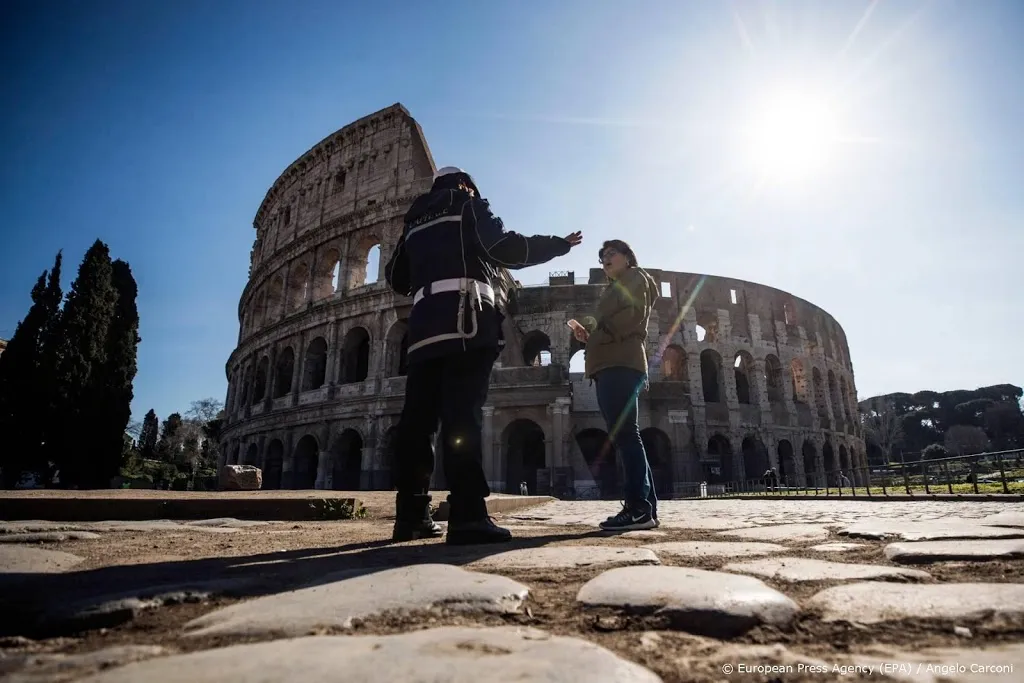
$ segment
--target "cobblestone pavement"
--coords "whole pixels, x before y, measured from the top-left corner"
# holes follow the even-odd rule
[[[968,501],[888,502],[835,500],[664,500],[659,507],[660,529],[620,534],[602,533],[595,525],[617,510],[614,502],[554,502],[496,518],[515,532],[514,542],[502,546],[450,548],[438,540],[390,544],[390,522],[381,519],[340,522],[244,522],[232,520],[69,523],[0,521],[0,675],[3,681],[281,681],[343,678],[362,681],[808,681],[813,680],[1018,681],[1024,678],[1024,504]]]

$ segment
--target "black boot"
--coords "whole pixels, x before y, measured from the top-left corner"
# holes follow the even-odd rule
[[[483,499],[468,501],[453,501],[449,496],[450,512],[446,543],[452,545],[469,545],[508,542],[513,538],[511,532],[496,525],[487,514],[486,504]]]
[[[425,494],[405,495],[399,493],[396,497],[396,515],[393,533],[393,541],[400,542],[415,540],[425,538],[433,538],[441,536],[443,532],[442,528],[434,522],[430,514],[430,507],[431,497]]]

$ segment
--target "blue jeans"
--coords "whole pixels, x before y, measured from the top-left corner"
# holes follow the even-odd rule
[[[648,512],[655,516],[657,512],[657,498],[652,473],[641,438],[638,422],[638,395],[646,379],[644,373],[627,367],[611,367],[598,372],[595,377],[598,404],[609,431],[609,437],[618,449],[622,461],[625,481],[625,503],[633,510]]]

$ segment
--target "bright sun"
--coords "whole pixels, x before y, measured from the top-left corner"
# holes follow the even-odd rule
[[[818,172],[831,157],[838,134],[838,120],[835,112],[824,100],[803,94],[787,93],[772,98],[761,110],[755,112],[749,129],[748,150],[751,160],[764,179],[770,182],[785,184],[806,179]]]

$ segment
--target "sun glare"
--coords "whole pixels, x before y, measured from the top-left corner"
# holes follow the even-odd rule
[[[838,131],[837,115],[824,100],[802,94],[786,93],[769,100],[763,108],[754,111],[749,130],[748,151],[757,171],[769,182],[787,183],[806,179],[822,169],[832,156]]]

